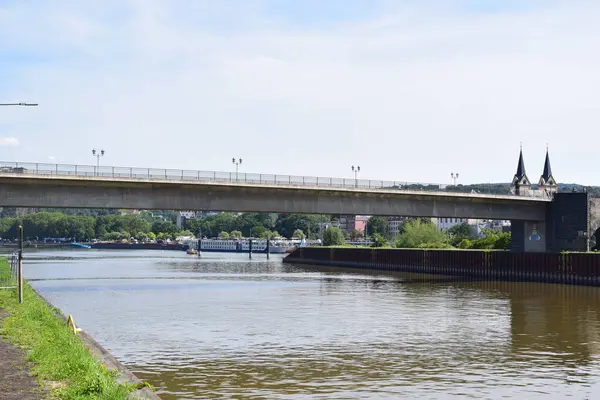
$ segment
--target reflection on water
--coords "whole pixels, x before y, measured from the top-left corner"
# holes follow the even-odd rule
[[[437,398],[451,396],[486,398],[527,398],[546,397],[600,398],[600,288],[525,283],[475,282],[446,277],[283,265],[280,258],[255,255],[253,261],[242,255],[188,256],[178,252],[130,252],[79,251],[62,253],[27,254],[26,274],[36,288],[67,313],[138,376],[151,382],[164,399],[254,398],[258,399],[319,398]]]

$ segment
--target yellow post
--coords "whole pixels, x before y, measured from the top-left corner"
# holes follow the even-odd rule
[[[67,321],[67,326],[72,329],[75,334],[79,333],[81,330],[79,327],[78,329],[74,322],[72,315],[69,315]]]

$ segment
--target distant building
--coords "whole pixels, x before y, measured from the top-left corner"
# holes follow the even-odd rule
[[[120,215],[139,215],[141,212],[141,210],[137,209],[126,210],[124,209],[122,210],[120,210]]]
[[[432,222],[441,230],[446,230],[450,229],[455,226],[465,223],[469,224],[469,219],[465,218],[452,218],[443,217],[439,218],[432,218]]]
[[[176,226],[180,229],[182,228],[185,222],[185,221],[195,219],[197,218],[197,212],[193,211],[179,211],[177,215],[176,222]]]
[[[545,197],[552,197],[554,193],[558,191],[558,186],[556,181],[552,174],[548,149],[546,149],[546,156],[543,171],[536,187],[533,187],[529,179],[526,174],[522,148],[521,147],[518,163],[517,170],[513,178],[511,186],[511,193],[522,196]]]
[[[398,235],[399,235],[401,227],[404,223],[406,221],[406,217],[392,216],[394,217],[388,217],[388,232],[390,236],[394,237]]]

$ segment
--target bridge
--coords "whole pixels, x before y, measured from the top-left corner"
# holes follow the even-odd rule
[[[600,230],[600,199],[591,199],[587,193],[554,193],[551,198],[541,191],[527,190],[516,194],[460,193],[458,187],[440,184],[429,184],[389,181],[220,172],[110,167],[33,163],[14,163],[0,162],[0,206],[36,208],[85,208],[150,209],[331,214],[466,218],[512,220],[512,249],[516,251],[586,250]]]
[[[0,162],[0,206],[40,208],[93,208],[185,210],[334,214],[469,218],[523,220],[541,221],[545,219],[546,207],[551,200],[544,197],[455,192],[456,188],[438,184],[421,184],[393,181],[369,180],[219,172],[151,169],[29,163],[12,163]]]

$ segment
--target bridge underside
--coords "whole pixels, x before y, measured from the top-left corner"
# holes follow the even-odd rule
[[[185,210],[327,214],[372,215],[395,216],[474,218],[504,220],[526,220],[541,221],[545,219],[548,202],[502,196],[471,196],[442,193],[399,191],[380,191],[262,186],[227,184],[214,184],[124,181],[97,179],[28,178],[0,177],[0,206],[43,208],[92,208]]]

